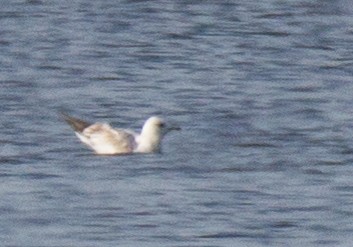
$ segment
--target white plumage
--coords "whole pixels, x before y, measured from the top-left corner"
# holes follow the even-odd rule
[[[72,117],[64,113],[62,113],[65,120],[74,130],[79,139],[88,146],[94,150],[97,154],[106,155],[137,153],[148,153],[159,152],[161,149],[161,142],[165,134],[172,130],[179,130],[180,128],[175,125],[169,125],[161,118],[154,116],[149,118],[145,123],[140,134],[134,132],[130,130],[112,128],[108,123],[99,123],[91,124],[82,120]]]

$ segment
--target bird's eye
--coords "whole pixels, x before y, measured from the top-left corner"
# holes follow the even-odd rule
[[[159,125],[159,127],[164,128],[165,127],[165,123],[161,122],[157,125]]]

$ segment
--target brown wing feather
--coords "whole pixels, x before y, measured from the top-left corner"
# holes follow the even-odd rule
[[[77,132],[83,132],[84,129],[91,125],[91,124],[87,122],[77,118],[72,117],[67,114],[63,112],[61,112],[61,115],[66,122]]]
[[[107,124],[96,123],[90,126],[84,130],[83,134],[89,141],[90,146],[98,153],[131,153],[135,147],[135,143],[133,135],[122,130],[117,129],[113,129]]]

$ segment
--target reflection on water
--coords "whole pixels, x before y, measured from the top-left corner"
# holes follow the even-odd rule
[[[174,1],[156,2],[126,1],[110,2],[56,1],[50,2],[40,1],[11,1],[4,3],[0,12],[0,71],[0,102],[1,116],[0,147],[0,196],[0,241],[7,246],[204,246],[264,245],[289,246],[344,245],[351,242],[352,188],[350,165],[353,157],[351,58],[353,37],[352,32],[351,3],[343,0],[332,3],[325,1],[279,1],[233,3],[228,1]],[[66,110],[87,119],[111,123],[115,126],[138,130],[148,116],[158,114],[180,123],[183,131],[165,137],[163,154],[98,157],[80,144],[69,128],[58,116],[59,110]]]

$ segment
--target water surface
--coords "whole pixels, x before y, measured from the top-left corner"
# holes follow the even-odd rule
[[[352,99],[353,9],[350,1],[301,1],[217,1],[64,1],[19,0],[3,3],[0,13],[0,125],[0,240],[4,246],[164,246],[348,246],[352,242],[353,216],[353,184],[351,179],[353,156]],[[57,114],[61,109],[88,120],[110,122],[115,126],[139,130],[147,117],[157,114],[178,122],[184,130],[165,137],[163,154],[98,157],[80,143],[70,129]]]

